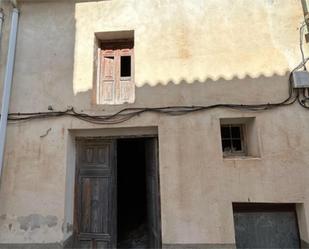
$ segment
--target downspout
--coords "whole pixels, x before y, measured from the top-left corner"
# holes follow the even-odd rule
[[[16,6],[16,1],[10,1],[13,5],[12,15],[11,26],[9,41],[8,48],[7,61],[4,81],[1,112],[0,127],[0,184],[1,182],[1,178],[4,161],[4,152],[6,139],[6,135],[7,123],[10,100],[12,81],[13,77],[13,73],[15,58],[17,35],[19,15],[19,11]]]
[[[2,33],[3,26],[4,20],[4,13],[2,5],[3,7],[3,0],[0,0],[0,51],[1,49]]]
[[[2,1],[0,0],[0,47],[1,49],[2,34],[3,25],[4,19],[4,14],[2,6]]]

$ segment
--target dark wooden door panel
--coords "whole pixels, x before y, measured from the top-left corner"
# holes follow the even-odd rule
[[[76,247],[85,248],[100,248],[104,249],[116,247],[116,187],[115,189],[116,181],[116,143],[111,140],[81,139],[77,141],[77,159],[76,196],[75,207],[76,205],[75,218],[76,223],[75,226]]]
[[[110,243],[105,241],[95,240],[83,240],[79,242],[79,246],[78,249],[80,248],[82,249],[86,248],[84,249],[102,249],[111,248]]]
[[[147,178],[147,197],[148,217],[150,248],[154,248],[156,249],[161,248],[161,227],[160,206],[160,200],[159,177],[159,173],[158,169],[159,165],[158,160],[158,142],[157,138],[150,138],[145,141],[146,166]]]
[[[109,178],[97,177],[82,177],[81,182],[81,216],[80,233],[95,233],[110,234],[109,226],[110,227],[108,216],[110,212],[109,199],[109,195],[111,191],[110,185],[111,185]]]
[[[109,144],[103,144],[99,145],[94,143],[95,142],[90,142],[87,144],[81,145],[81,149],[79,157],[79,161],[80,167],[93,167],[106,168],[110,168],[111,166],[110,149],[111,149]]]

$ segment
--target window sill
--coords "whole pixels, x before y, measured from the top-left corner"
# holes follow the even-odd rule
[[[222,160],[226,161],[230,161],[243,160],[257,160],[257,161],[261,160],[261,157],[251,156],[226,156],[222,158],[224,159]]]

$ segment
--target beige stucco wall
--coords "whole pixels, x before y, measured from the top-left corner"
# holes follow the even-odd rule
[[[294,0],[220,1],[186,0],[123,0],[76,2],[66,1],[26,1],[20,3],[21,12],[13,87],[10,112],[46,111],[49,104],[59,111],[73,105],[78,110],[95,113],[112,112],[126,106],[95,106],[92,102],[94,37],[95,32],[126,30],[134,30],[135,52],[136,99],[132,106],[203,105],[218,103],[255,103],[274,102],[286,98],[288,86],[288,73],[300,60],[298,28],[303,19],[300,1]],[[5,163],[0,192],[0,243],[30,243],[61,242],[71,234],[74,168],[74,130],[101,128],[95,134],[106,135],[104,128],[149,127],[158,127],[159,142],[162,221],[163,243],[235,243],[234,232],[232,202],[286,202],[299,203],[299,220],[302,239],[309,241],[308,227],[309,215],[307,183],[309,179],[309,138],[306,134],[309,127],[309,116],[307,111],[296,105],[263,112],[243,112],[220,109],[177,117],[148,114],[142,115],[122,124],[111,126],[97,126],[69,118],[65,118],[10,124],[8,130]],[[260,153],[259,158],[241,159],[223,159],[221,148],[219,118],[256,117],[256,140]],[[6,51],[8,34],[4,33],[2,52]],[[7,7],[5,29],[8,30],[9,14]],[[4,62],[0,67],[2,77]],[[47,136],[41,137],[50,128]]]

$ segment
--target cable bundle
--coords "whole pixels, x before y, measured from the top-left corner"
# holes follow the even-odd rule
[[[303,38],[303,30],[305,26],[304,22],[300,28],[300,49],[302,57],[302,62],[295,68],[291,72],[289,76],[289,93],[287,98],[280,102],[275,103],[253,104],[218,104],[203,106],[173,106],[150,108],[125,108],[113,114],[107,115],[92,115],[75,111],[73,107],[63,111],[38,112],[34,113],[10,113],[8,119],[11,122],[17,122],[38,119],[43,119],[67,116],[76,118],[88,122],[96,124],[116,124],[124,122],[144,113],[155,113],[174,116],[179,115],[185,115],[191,113],[210,110],[210,109],[221,108],[250,111],[262,111],[293,104],[297,101],[303,108],[309,109],[307,102],[309,102],[309,89],[297,89],[294,92],[292,85],[292,73],[303,67],[306,71],[306,64],[309,59],[304,57],[302,38]]]

